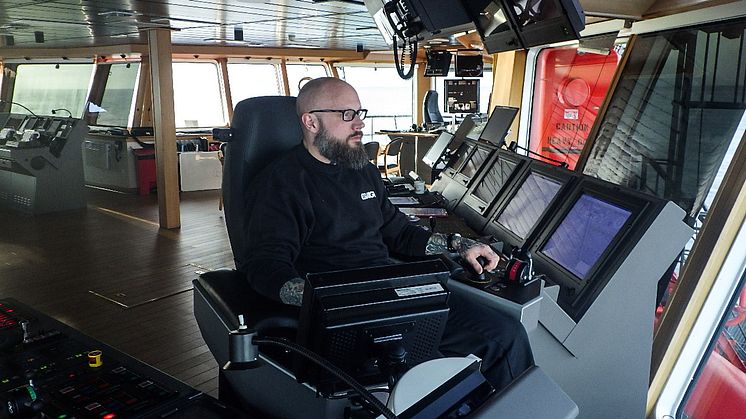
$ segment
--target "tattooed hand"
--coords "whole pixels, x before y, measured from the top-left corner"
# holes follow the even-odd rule
[[[305,280],[298,278],[293,278],[285,283],[280,290],[279,295],[282,302],[289,305],[301,306],[304,289]]]
[[[498,255],[488,246],[471,239],[462,237],[458,237],[458,242],[453,244],[455,249],[460,256],[472,266],[475,272],[481,273],[483,268],[476,259],[481,256],[488,260],[483,269],[490,271],[495,269],[500,259]],[[448,235],[438,233],[434,233],[430,238],[426,246],[425,253],[429,255],[444,253],[449,251]]]

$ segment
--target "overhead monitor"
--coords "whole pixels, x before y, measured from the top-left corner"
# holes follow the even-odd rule
[[[427,152],[423,157],[422,160],[425,164],[432,168],[435,168],[440,160],[442,159],[449,145],[453,139],[454,135],[445,131],[441,133]]]
[[[650,209],[661,208],[666,203],[657,197],[649,196],[595,179],[584,177],[568,194],[567,198],[552,217],[530,248],[533,254],[535,270],[547,275],[547,281],[561,286],[558,304],[577,322],[626,257],[630,249],[634,247],[650,221]]]
[[[462,80],[448,79],[444,81],[445,85],[445,108],[448,113],[473,113],[479,111],[479,79]]]
[[[510,189],[496,208],[495,212],[490,217],[490,221],[485,228],[485,232],[493,235],[508,246],[522,247],[531,241],[540,226],[557,203],[573,179],[573,174],[565,169],[538,161],[532,160],[527,169],[512,185]]]
[[[492,164],[477,181],[476,185],[470,191],[464,200],[464,204],[470,207],[479,214],[483,216],[488,212],[492,205],[502,193],[506,190],[510,180],[519,173],[528,159],[511,151],[498,149],[496,158]]]
[[[385,369],[391,356],[404,352],[407,368],[436,356],[449,311],[447,302],[449,293],[443,285],[449,279],[449,270],[439,259],[410,263],[314,274],[308,274],[305,285],[298,332],[298,343],[317,353],[364,385],[380,384],[388,381],[389,372]],[[322,394],[328,395],[350,389],[345,383],[329,373],[299,359],[296,363],[296,374],[300,380],[314,384]]]
[[[426,51],[426,66],[424,75],[427,77],[431,77],[435,76],[440,77],[446,77],[449,72],[452,58],[452,54],[447,51]]]
[[[498,52],[522,49],[564,41],[578,39],[585,26],[585,16],[578,0],[482,0],[484,1],[464,2],[482,39],[488,53],[493,54]]]
[[[503,106],[496,106],[493,110],[488,121],[480,135],[480,139],[487,141],[498,146],[502,146],[505,141],[505,137],[518,112],[518,108]]]
[[[462,53],[456,55],[455,76],[458,77],[481,77],[483,74],[483,57],[479,54],[467,55]]]

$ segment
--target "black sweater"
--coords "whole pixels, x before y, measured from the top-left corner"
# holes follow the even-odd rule
[[[414,256],[424,255],[426,245],[431,233],[409,222],[408,218],[390,203],[377,168],[371,164],[358,171],[320,162],[310,155],[303,145],[299,145],[286,155],[273,162],[254,181],[255,202],[248,230],[249,256],[247,274],[254,289],[271,299],[279,300],[279,290],[286,281],[309,273],[389,264],[389,249],[396,253]]]

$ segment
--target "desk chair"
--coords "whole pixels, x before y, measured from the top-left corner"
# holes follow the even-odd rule
[[[380,147],[378,142],[374,141],[370,141],[372,142],[365,143],[363,146],[370,161],[375,164],[377,161],[378,156]]]
[[[401,172],[399,164],[401,148],[403,141],[403,137],[397,137],[389,142],[384,149],[384,152],[382,156],[378,157],[377,162],[377,166],[383,177],[387,177],[391,174],[396,174],[396,176],[401,176]]]

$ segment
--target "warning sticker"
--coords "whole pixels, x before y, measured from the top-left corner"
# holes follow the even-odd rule
[[[567,120],[575,120],[579,119],[579,110],[577,109],[565,109],[564,112],[564,119]]]

